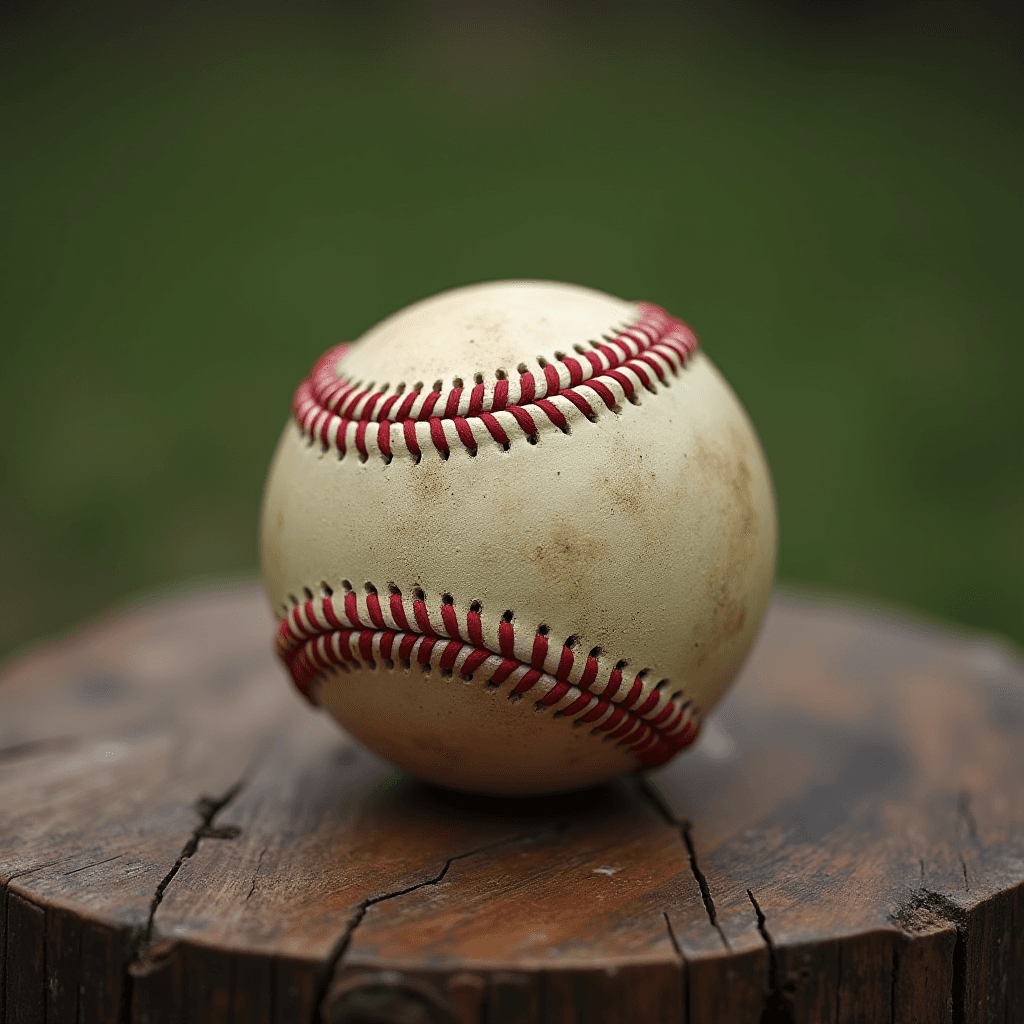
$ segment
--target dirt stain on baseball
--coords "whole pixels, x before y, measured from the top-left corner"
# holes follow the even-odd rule
[[[554,525],[543,543],[538,545],[525,544],[519,549],[518,553],[523,562],[533,565],[546,584],[557,592],[558,596],[575,604],[587,602],[592,586],[591,571],[597,562],[609,554],[609,545],[605,540],[588,537],[570,522],[560,521]]]
[[[730,444],[726,447],[698,437],[689,461],[703,479],[705,486],[721,492],[720,518],[724,539],[720,552],[705,576],[705,599],[711,615],[693,631],[695,663],[699,667],[726,642],[743,629],[747,616],[745,593],[745,579],[756,557],[759,526],[752,485],[753,481],[743,436],[733,427],[730,432]]]
[[[615,443],[608,459],[609,470],[602,482],[618,509],[630,517],[636,525],[650,539],[660,536],[672,526],[672,516],[664,504],[661,485],[657,473],[645,465],[642,452],[630,448],[620,440]]]
[[[421,504],[432,510],[436,509],[437,505],[447,494],[450,488],[450,474],[446,472],[447,466],[439,460],[425,458],[412,474],[414,498]]]

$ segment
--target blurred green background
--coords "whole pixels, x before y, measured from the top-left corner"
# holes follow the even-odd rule
[[[691,323],[748,408],[773,465],[781,516],[780,577],[857,592],[1024,641],[1024,346],[1022,342],[1022,97],[1017,14],[994,4],[529,4],[55,5],[9,7],[0,41],[0,340],[0,558],[0,655],[149,589],[204,575],[253,573],[257,566],[257,515],[263,477],[295,385],[321,351],[413,300],[462,283],[510,276],[561,279],[658,302]]]

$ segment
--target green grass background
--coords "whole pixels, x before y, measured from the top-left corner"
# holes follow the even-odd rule
[[[853,24],[813,24],[765,6],[392,6],[218,8],[32,8],[7,21],[0,45],[0,428],[0,653],[5,654],[144,590],[204,575],[256,571],[258,509],[263,477],[294,387],[319,352],[415,299],[458,284],[507,276],[562,279],[660,303],[690,322],[749,409],[774,469],[781,519],[780,576],[868,595],[1024,641],[1024,464],[1020,63],[998,25],[969,17],[935,28],[921,13]]]

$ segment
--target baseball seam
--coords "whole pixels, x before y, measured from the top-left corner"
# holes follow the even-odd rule
[[[357,383],[337,374],[338,363],[352,346],[344,343],[327,350],[298,388],[293,399],[293,414],[309,444],[319,440],[324,451],[334,446],[341,458],[354,451],[364,463],[374,454],[387,463],[400,454],[420,463],[424,449],[433,448],[444,460],[458,446],[474,457],[482,444],[492,443],[507,451],[515,437],[535,444],[544,425],[568,434],[579,420],[595,422],[602,411],[620,412],[623,400],[637,405],[641,388],[656,394],[657,383],[667,387],[700,344],[690,328],[652,303],[640,303],[641,319],[599,342],[573,345],[575,356],[557,350],[552,361],[538,357],[541,374],[534,374],[521,362],[514,377],[497,369],[495,382],[489,386],[478,371],[470,388],[458,376],[448,390],[439,379],[428,392],[420,382],[408,391],[404,382],[395,386]]]
[[[277,652],[289,670],[295,686],[312,704],[317,702],[312,683],[329,672],[384,668],[409,672],[415,664],[428,674],[436,668],[444,678],[458,675],[466,683],[483,678],[491,690],[510,682],[509,701],[518,702],[528,693],[536,695],[535,710],[571,720],[575,726],[590,725],[592,734],[600,734],[633,752],[646,769],[665,763],[697,737],[702,716],[698,707],[679,690],[670,693],[667,678],[650,687],[645,684],[650,671],[642,669],[627,681],[627,661],[617,661],[612,669],[599,647],[580,657],[578,637],[569,637],[561,646],[550,640],[548,627],[542,624],[533,631],[516,629],[514,611],[505,610],[496,629],[485,624],[480,603],[473,601],[464,615],[458,615],[452,595],[444,594],[439,605],[430,609],[423,591],[415,588],[411,601],[392,583],[384,600],[371,582],[358,595],[346,580],[340,602],[325,582],[316,598],[308,587],[303,601],[292,595],[292,607],[282,616],[277,636]]]

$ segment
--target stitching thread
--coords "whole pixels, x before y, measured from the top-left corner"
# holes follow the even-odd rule
[[[580,418],[594,422],[605,408],[618,415],[623,399],[639,405],[638,389],[656,393],[655,380],[668,387],[670,375],[677,375],[700,342],[689,327],[654,304],[640,303],[640,320],[588,349],[579,343],[573,346],[576,356],[557,351],[552,362],[539,356],[540,374],[533,374],[521,363],[516,377],[497,370],[494,385],[486,385],[478,372],[470,388],[458,376],[449,390],[438,380],[428,392],[420,382],[407,392],[404,381],[389,395],[390,384],[367,386],[338,375],[336,368],[351,346],[345,342],[326,351],[297,390],[293,400],[292,413],[310,444],[319,439],[324,451],[333,446],[341,458],[354,451],[363,463],[376,454],[387,464],[397,455],[410,455],[418,464],[425,448],[433,447],[444,460],[459,445],[474,457],[481,444],[495,443],[507,451],[513,439],[523,437],[535,444],[544,421],[566,434]]]
[[[485,637],[480,602],[473,602],[460,618],[451,594],[443,595],[439,608],[429,609],[422,589],[414,590],[411,601],[392,583],[384,600],[374,585],[367,582],[364,595],[357,595],[347,580],[341,602],[335,601],[333,589],[322,583],[322,595],[315,598],[307,587],[304,602],[292,596],[292,606],[281,619],[276,645],[297,689],[313,704],[317,703],[311,684],[326,673],[361,668],[411,671],[415,664],[427,675],[436,668],[444,678],[458,676],[467,683],[480,676],[492,690],[511,683],[507,699],[515,703],[531,692],[537,695],[535,711],[554,709],[555,716],[571,719],[575,726],[592,725],[592,735],[600,733],[633,752],[647,769],[664,763],[697,738],[702,715],[692,700],[682,700],[682,690],[667,694],[668,680],[662,680],[641,700],[648,669],[642,669],[627,683],[625,661],[618,661],[609,672],[598,647],[582,658],[576,652],[578,637],[570,637],[560,646],[550,641],[548,626],[540,625],[531,636],[515,629],[515,614],[509,609],[500,618],[495,636]]]

